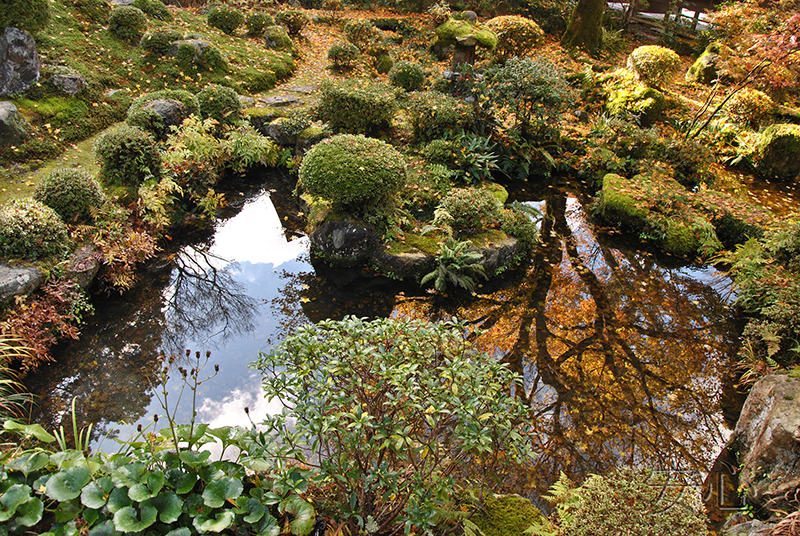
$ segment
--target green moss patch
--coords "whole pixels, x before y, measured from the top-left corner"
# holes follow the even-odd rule
[[[508,495],[502,496],[496,495],[486,497],[484,506],[470,519],[478,527],[485,536],[519,536],[525,534],[527,529],[533,525],[538,526],[545,525],[546,521],[543,515],[529,500],[517,495]]]

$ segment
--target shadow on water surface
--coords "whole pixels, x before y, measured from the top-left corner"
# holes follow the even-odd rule
[[[685,473],[695,485],[712,464],[729,433],[720,408],[733,342],[732,314],[728,306],[729,282],[709,267],[672,265],[649,254],[619,246],[619,237],[596,236],[577,197],[560,187],[511,194],[519,201],[535,202],[545,213],[541,224],[542,244],[532,261],[483,286],[479,295],[438,295],[359,272],[349,284],[339,288],[320,276],[307,261],[306,245],[297,249],[296,228],[284,231],[279,224],[298,219],[299,210],[287,193],[292,189],[279,181],[267,183],[279,205],[273,210],[269,197],[257,195],[217,231],[214,241],[186,246],[150,269],[137,289],[101,303],[79,342],[63,344],[56,362],[32,378],[31,385],[41,397],[41,421],[50,426],[59,425],[73,396],[85,422],[99,422],[104,433],[158,411],[148,381],[161,365],[160,355],[188,348],[214,351],[213,361],[221,365],[221,374],[203,388],[198,417],[214,424],[245,424],[243,406],[254,407],[260,397],[260,380],[245,366],[302,324],[352,314],[369,317],[393,315],[432,319],[456,316],[483,331],[474,341],[524,375],[527,389],[523,395],[534,411],[539,452],[526,471],[506,477],[509,488],[535,497],[547,489],[563,471],[576,480],[591,472],[602,473],[624,462]],[[244,249],[229,248],[224,241],[242,239],[245,234]],[[272,257],[256,255],[266,247]],[[260,412],[271,411],[262,399]],[[186,419],[191,407],[178,413]]]

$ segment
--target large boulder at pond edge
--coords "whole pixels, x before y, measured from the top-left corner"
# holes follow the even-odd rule
[[[36,50],[35,42],[32,36],[26,32],[15,28],[7,27],[0,38],[0,96],[6,96],[25,91],[38,81],[40,73],[40,65]]]
[[[774,124],[765,129],[757,146],[758,162],[757,166],[760,173],[770,178],[789,179],[796,179],[800,174],[800,125],[788,124]]]
[[[754,385],[744,405],[731,440],[733,449],[738,452],[740,467],[739,483],[748,503],[760,508],[779,509],[790,511],[796,508],[796,503],[792,506],[787,499],[793,497],[800,487],[800,379],[786,374],[772,374],[764,377]]]
[[[357,266],[370,258],[376,250],[380,242],[378,235],[372,227],[362,222],[345,220],[335,220],[329,219],[312,232],[309,238],[316,254],[331,265],[344,268]]]
[[[16,107],[12,102],[4,101],[0,103],[0,147],[4,147],[17,145],[23,142],[28,134],[29,128],[29,124],[25,118],[21,115]]]
[[[32,266],[13,266],[5,264],[0,264],[0,302],[4,302],[15,296],[26,295],[32,292],[38,288],[44,280],[45,274],[44,272]]]
[[[606,105],[606,111],[611,115],[624,118],[631,114],[644,128],[652,125],[659,117],[666,106],[666,99],[659,90],[642,85],[631,88],[626,88],[615,90],[609,95]]]

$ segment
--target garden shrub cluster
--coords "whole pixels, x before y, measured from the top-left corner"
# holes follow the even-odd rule
[[[397,194],[404,182],[406,162],[403,156],[395,149],[384,141],[358,135],[340,134],[324,140],[313,147],[305,156],[299,170],[299,179],[301,187],[310,194],[330,201],[335,208],[350,211],[357,214],[363,213],[371,205],[384,205]]]
[[[349,68],[353,66],[360,56],[360,51],[356,46],[348,42],[338,43],[331,46],[327,55],[327,59],[337,68]]]
[[[738,122],[756,129],[761,125],[770,121],[774,113],[775,105],[772,99],[766,94],[756,89],[748,88],[744,88],[733,94],[725,106],[725,111],[730,118]]]
[[[399,61],[393,65],[388,74],[389,81],[393,85],[401,88],[408,92],[422,90],[425,83],[426,75],[424,70],[418,63],[406,61]]]
[[[110,3],[106,0],[75,0],[75,4],[74,4],[80,13],[92,22],[98,24],[104,24],[108,21],[111,10],[112,9]]]
[[[345,24],[343,30],[346,40],[356,46],[360,51],[364,52],[382,39],[382,32],[376,28],[371,20],[361,19],[352,19]]]
[[[461,131],[468,124],[470,117],[470,110],[462,101],[441,92],[430,90],[431,91],[415,92],[409,95],[406,106],[414,132],[415,138],[422,141],[440,138],[448,134],[455,134]]]
[[[290,50],[293,48],[294,44],[291,38],[283,26],[275,25],[270,25],[265,30],[265,40],[267,45],[271,48],[282,50]]]
[[[0,14],[0,28],[13,27],[35,34],[45,28],[50,20],[50,6],[48,0],[4,0],[1,5]]]
[[[284,27],[290,36],[294,37],[299,36],[304,28],[311,22],[309,17],[304,10],[289,9],[281,11],[275,14],[275,22]]]
[[[105,202],[105,195],[101,186],[93,176],[83,170],[74,168],[57,168],[49,173],[37,184],[34,199],[50,207],[66,222],[73,222],[84,223],[92,220],[92,210],[100,207]]]
[[[492,193],[488,188],[454,188],[443,198],[439,208],[447,213],[445,218],[457,235],[463,236],[474,234],[496,226],[502,217],[503,205]]]
[[[225,5],[219,5],[211,8],[208,13],[207,18],[209,26],[216,28],[231,36],[245,21],[244,14],[236,8]]]
[[[115,129],[105,132],[95,141],[94,150],[100,165],[99,178],[104,185],[111,186],[122,186],[129,190],[129,194],[135,194],[141,184],[150,178],[159,178],[161,171],[161,156],[153,136],[140,128],[127,125],[123,125]]]
[[[647,45],[639,47],[632,51],[628,58],[627,63],[628,68],[634,71],[640,80],[648,86],[659,88],[670,82],[676,75],[680,67],[680,59],[677,53],[670,49],[657,45]]]
[[[364,79],[348,79],[340,81],[324,83],[321,88],[321,95],[318,106],[317,113],[322,120],[328,122],[331,128],[336,132],[343,132],[355,134],[370,134],[388,128],[397,108],[395,97],[395,90],[387,85]]]
[[[134,44],[138,44],[148,27],[148,22],[147,17],[141,9],[133,6],[120,6],[113,9],[109,17],[108,26],[108,30],[119,39]]]
[[[19,259],[34,261],[53,257],[62,258],[70,251],[71,245],[66,226],[55,210],[38,201],[31,198],[12,199],[0,208],[0,255],[6,258]]]
[[[494,55],[497,60],[502,63],[513,57],[524,57],[544,41],[544,32],[535,21],[516,15],[506,15],[493,18],[486,22],[485,26],[497,36],[497,44],[494,48]]]

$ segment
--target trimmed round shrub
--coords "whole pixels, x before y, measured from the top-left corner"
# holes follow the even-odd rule
[[[485,26],[497,36],[497,44],[494,50],[494,54],[498,61],[503,62],[512,57],[523,57],[544,41],[544,32],[535,21],[524,17],[513,15],[495,17],[486,22]]]
[[[218,29],[231,36],[245,21],[243,13],[235,8],[222,5],[224,6],[217,6],[209,10],[207,17],[207,21],[210,26]]]
[[[94,150],[101,167],[99,175],[99,179],[103,184],[111,186],[123,186],[134,191],[148,178],[161,176],[161,158],[153,136],[140,128],[128,125],[123,125],[115,129],[104,133],[94,142]]]
[[[148,25],[147,17],[141,9],[131,6],[121,6],[113,9],[109,17],[108,26],[108,30],[119,39],[129,42],[133,44],[138,44],[147,29]]]
[[[217,47],[210,45],[203,48],[197,47],[189,41],[179,41],[175,54],[176,64],[183,70],[188,71],[194,69],[201,71],[226,71],[228,67],[227,61]]]
[[[57,255],[64,256],[70,249],[70,242],[66,226],[57,213],[51,208],[31,198],[13,200],[0,208],[0,255],[7,258],[21,259],[33,261]]]
[[[305,27],[311,20],[305,12],[301,10],[285,10],[278,12],[275,16],[275,21],[286,29],[289,35],[293,37],[298,36]]]
[[[492,227],[496,227],[502,217],[503,205],[487,188],[456,188],[450,191],[442,201],[440,205],[452,218],[452,227],[457,231],[464,234],[473,234]]]
[[[78,11],[85,17],[91,21],[98,24],[103,24],[107,22],[109,18],[111,10],[111,4],[106,0],[76,0],[74,4]]]
[[[169,22],[174,20],[173,14],[171,12],[161,0],[134,0],[132,5],[142,10],[147,15],[158,20]]]
[[[174,30],[156,30],[158,31],[147,32],[142,37],[139,46],[145,50],[150,54],[154,56],[162,56],[167,54],[172,43],[183,39],[183,35],[179,32]]]
[[[272,26],[268,26],[265,31],[265,37],[266,43],[269,48],[281,50],[288,50],[292,49],[294,44],[291,38],[288,34],[283,26],[274,25]]]
[[[65,221],[87,222],[92,220],[91,207],[99,208],[106,199],[102,188],[92,175],[82,170],[73,168],[58,168],[47,174],[37,185],[33,198],[51,208]]]
[[[396,195],[402,187],[405,179],[405,159],[395,148],[383,141],[358,135],[341,134],[324,140],[317,144],[305,155],[299,170],[299,178],[302,188],[311,195],[330,200],[335,208],[360,213],[370,205],[383,204]]]
[[[733,94],[725,106],[725,110],[729,117],[735,121],[757,128],[760,125],[767,122],[772,118],[775,109],[775,105],[772,99],[766,94],[758,90],[750,88],[745,88]]]
[[[389,81],[393,85],[401,88],[407,91],[416,91],[422,89],[426,79],[425,72],[419,64],[407,61],[398,61],[391,69],[388,74]]]
[[[645,45],[637,48],[632,51],[627,60],[627,67],[635,72],[640,81],[649,86],[659,88],[673,79],[680,68],[680,59],[677,53],[670,49],[657,45]]]
[[[321,96],[318,107],[318,113],[321,119],[328,122],[334,131],[340,132],[368,134],[390,126],[396,110],[395,90],[386,84],[377,83],[364,79],[349,79],[340,81],[326,83],[322,85]]]
[[[201,118],[211,118],[217,121],[221,125],[231,125],[237,123],[241,120],[242,108],[237,92],[231,88],[224,86],[212,84],[207,86],[196,95]]]
[[[179,125],[190,115],[200,115],[198,101],[190,92],[183,90],[162,90],[145,94],[135,99],[128,109],[126,122],[130,125],[138,127],[148,132],[158,140],[164,140],[169,133],[169,127]],[[157,101],[168,101],[163,104],[171,104],[175,106],[165,106],[166,110],[162,108],[159,114],[159,107],[152,104]]]
[[[337,43],[331,46],[327,55],[327,59],[336,67],[351,67],[356,61],[360,55],[360,50],[354,45],[345,41],[345,43]]]
[[[431,164],[442,165],[453,170],[460,168],[460,157],[461,159],[460,145],[454,141],[441,139],[434,139],[424,147],[423,152],[424,159]]]
[[[408,98],[407,108],[414,131],[415,138],[423,140],[429,140],[442,137],[447,133],[456,133],[463,129],[469,118],[468,109],[462,101],[451,96],[437,91],[412,92]]]
[[[260,12],[256,12],[249,15],[246,20],[247,34],[249,36],[258,36],[262,35],[267,27],[275,25],[275,22],[272,16],[266,13]]]
[[[373,25],[372,21],[364,19],[353,19],[346,23],[343,30],[347,41],[358,47],[360,51],[364,51],[375,43],[381,40],[382,34],[380,30]]]
[[[0,3],[0,28],[12,27],[32,33],[35,33],[45,28],[50,20],[50,8],[48,0],[5,0]]]

